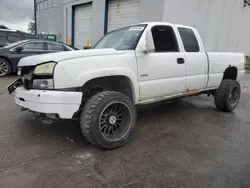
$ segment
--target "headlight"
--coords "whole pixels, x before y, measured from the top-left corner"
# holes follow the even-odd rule
[[[37,79],[33,80],[33,89],[52,89],[54,88],[53,79]]]
[[[54,68],[56,64],[55,62],[48,62],[50,63],[46,63],[36,66],[34,72],[35,75],[52,75],[53,73]]]

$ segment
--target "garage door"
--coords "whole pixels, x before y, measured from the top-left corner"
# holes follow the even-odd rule
[[[86,41],[88,41],[89,40],[91,44],[92,23],[92,3],[90,3],[81,5],[75,7],[75,16],[74,21],[75,19],[74,28],[74,45],[76,48],[83,49],[84,46],[86,46]]]
[[[111,0],[109,1],[108,18],[108,31],[111,31],[118,28],[124,27],[124,26],[140,22],[140,0]]]

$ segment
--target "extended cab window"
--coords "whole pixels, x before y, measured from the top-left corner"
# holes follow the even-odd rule
[[[170,26],[155,26],[151,29],[155,47],[155,52],[178,52],[179,50],[179,49],[175,33],[172,27]]]
[[[184,28],[178,28],[178,30],[180,34],[184,47],[186,52],[199,52],[200,50],[198,42],[196,37],[192,29]]]

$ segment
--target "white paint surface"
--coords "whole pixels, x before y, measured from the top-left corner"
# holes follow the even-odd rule
[[[149,53],[147,54],[141,53],[137,55],[138,70],[138,74],[140,89],[140,100],[147,100],[151,98],[155,98],[164,97],[168,95],[171,95],[183,93],[185,89],[185,76],[186,64],[177,64],[177,59],[180,57],[184,58],[184,53]]]
[[[241,72],[243,71],[244,73],[244,61],[245,61],[243,53],[218,53],[208,52],[209,62],[209,81],[207,87],[208,88],[218,88],[222,80],[224,71],[229,66],[237,67],[238,71],[238,75],[237,80],[243,79],[242,78],[243,76]]]
[[[186,83],[185,90],[192,90],[199,91],[203,90],[207,83],[208,79],[208,68],[207,55],[206,55],[204,47],[203,42],[198,32],[195,28],[190,27],[181,25],[175,25],[175,29],[176,33],[178,36],[179,40],[179,44],[182,48],[182,50],[184,53],[184,57],[186,66],[186,70],[185,74],[186,78]],[[195,35],[199,45],[200,51],[198,52],[186,52],[183,45],[178,28],[183,28],[192,29]]]
[[[31,90],[26,90],[22,87],[20,87],[16,89],[15,94],[15,103],[24,108],[26,108],[32,111],[43,113],[53,113],[58,114],[60,118],[65,119],[71,119],[76,111],[78,110],[81,102],[82,94],[81,92],[69,92],[53,91]],[[19,99],[21,98],[25,100],[24,101]]]
[[[135,94],[134,97],[137,102],[139,99],[139,89],[137,79],[137,66],[136,59],[134,51],[117,51],[113,49],[94,49],[92,50],[85,50],[78,54],[80,56],[69,59],[66,59],[59,62],[55,68],[55,72],[54,77],[55,88],[59,89],[67,87],[81,87],[88,81],[95,78],[120,75],[125,76],[131,81],[133,90]]]

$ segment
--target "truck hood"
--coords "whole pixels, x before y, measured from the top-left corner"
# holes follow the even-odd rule
[[[85,57],[94,56],[113,55],[125,53],[122,51],[118,51],[114,49],[90,49],[88,50],[82,50],[63,52],[52,53],[41,55],[36,55],[23,58],[19,61],[18,67],[29,66],[34,66],[42,63],[54,61],[55,62],[60,63],[60,61],[68,59],[72,59]]]

